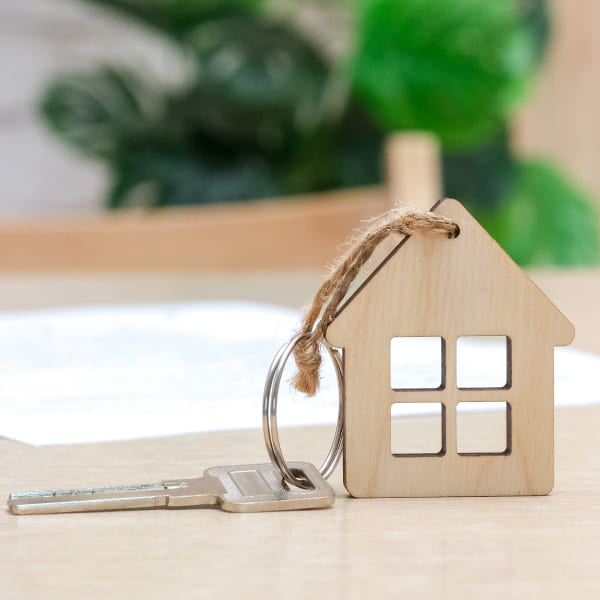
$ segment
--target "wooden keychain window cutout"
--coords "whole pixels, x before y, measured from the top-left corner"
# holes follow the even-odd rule
[[[303,322],[303,338],[294,351],[299,371],[294,380],[295,388],[312,395],[318,387],[321,340],[343,351],[345,405],[344,428],[344,486],[354,497],[400,497],[522,495],[549,494],[554,484],[554,441],[553,362],[555,346],[569,345],[575,335],[573,326],[458,201],[445,198],[428,211],[397,209],[374,221],[353,244],[323,284]],[[441,389],[399,389],[390,382],[390,339],[412,337],[445,339]],[[438,402],[443,405],[444,452],[395,454],[390,449],[392,406],[400,402],[410,404]],[[471,444],[458,445],[458,430],[461,426],[463,404],[504,402],[505,444],[482,445],[473,453]],[[504,339],[504,359],[492,374],[491,383],[463,376],[457,369],[464,337],[487,338]],[[381,262],[350,298],[342,303],[347,290],[377,245],[393,231],[407,234]],[[485,354],[485,344],[478,344],[478,352]]]
[[[484,336],[459,336],[456,343],[457,359],[457,385],[459,389],[508,389],[511,385],[511,341],[509,337],[496,335]]]
[[[457,414],[457,451],[459,455],[466,456],[497,455],[508,455],[511,451],[511,407],[508,402],[500,401],[490,402],[462,401],[457,404],[456,410]]]
[[[440,337],[395,337],[390,340],[390,384],[393,390],[443,389],[445,382],[445,340]]]
[[[391,431],[390,450],[392,455],[400,458],[410,456],[442,456],[446,453],[445,438],[445,407],[442,402],[414,403],[398,402],[391,405]],[[413,426],[418,418],[421,422],[422,428],[417,429]],[[417,431],[421,435],[416,435]]]

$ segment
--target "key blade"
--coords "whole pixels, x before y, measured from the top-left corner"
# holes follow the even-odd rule
[[[313,464],[302,462],[289,463],[292,469],[302,474],[312,485],[312,489],[302,489],[285,484],[278,469],[272,463],[217,467],[206,470],[204,475],[219,478],[226,492],[218,499],[222,509],[229,512],[260,512],[322,508],[333,506],[335,499],[335,493]]]
[[[167,504],[170,491],[162,482],[158,483],[88,488],[19,492],[10,494],[7,504],[10,511],[15,514],[42,514],[97,511],[160,507]]]
[[[11,493],[6,504],[12,513],[20,515],[122,510],[157,508],[171,508],[214,505],[218,503],[218,497],[226,491],[218,479],[206,476],[201,478],[170,480],[157,483],[114,486],[95,488],[84,488]]]

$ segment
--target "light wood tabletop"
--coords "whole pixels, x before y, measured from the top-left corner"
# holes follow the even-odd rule
[[[213,508],[30,516],[18,517],[0,510],[0,597],[5,598],[199,598],[203,597],[378,598],[599,598],[600,586],[600,405],[556,410],[556,483],[552,495],[539,497],[405,499],[349,499],[341,483],[341,468],[330,478],[338,497],[332,509],[288,513],[228,514]],[[207,467],[223,464],[262,462],[267,460],[260,430],[198,434],[111,443],[36,447],[0,439],[0,496],[19,490],[145,482],[199,475]],[[73,280],[9,276],[0,276],[0,290],[13,290],[0,301],[0,308],[11,309],[43,303],[44,293],[48,305],[108,301],[139,301],[199,299],[205,297],[244,296],[299,305],[307,300],[318,277],[309,274],[297,284],[288,300],[273,293],[275,279],[238,280],[237,287],[223,279],[182,278],[135,280],[138,286],[119,278]],[[580,329],[575,346],[599,351],[597,309],[600,292],[600,274],[596,273],[543,273],[534,277]],[[319,463],[330,441],[333,427],[306,427],[281,430],[287,458]],[[414,417],[408,425],[416,438],[427,425],[427,417]]]

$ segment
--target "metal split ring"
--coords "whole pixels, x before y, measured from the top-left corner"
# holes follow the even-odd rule
[[[308,333],[299,333],[280,349],[275,356],[267,374],[263,397],[263,430],[266,447],[271,461],[279,470],[284,480],[290,484],[305,489],[310,487],[306,480],[299,478],[287,464],[283,456],[280,445],[277,422],[277,404],[279,389],[283,372],[286,364],[295,347],[303,338],[308,337]],[[343,443],[344,399],[343,372],[342,360],[339,352],[324,341],[324,345],[334,364],[338,387],[338,419],[333,441],[326,457],[319,471],[324,478],[328,478],[335,469],[341,456]]]

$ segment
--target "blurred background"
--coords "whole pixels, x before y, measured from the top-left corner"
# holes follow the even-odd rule
[[[1,219],[6,222],[94,216],[125,209],[158,209],[227,203],[231,211],[240,210],[239,202],[270,198],[283,205],[292,196],[378,186],[385,179],[383,147],[391,133],[425,131],[439,141],[443,192],[464,202],[520,265],[593,265],[597,263],[600,192],[600,76],[600,43],[595,26],[600,20],[600,4],[595,0],[449,0],[328,0],[297,2],[288,0],[5,0],[0,1],[0,133]],[[315,200],[327,204],[326,193]]]

